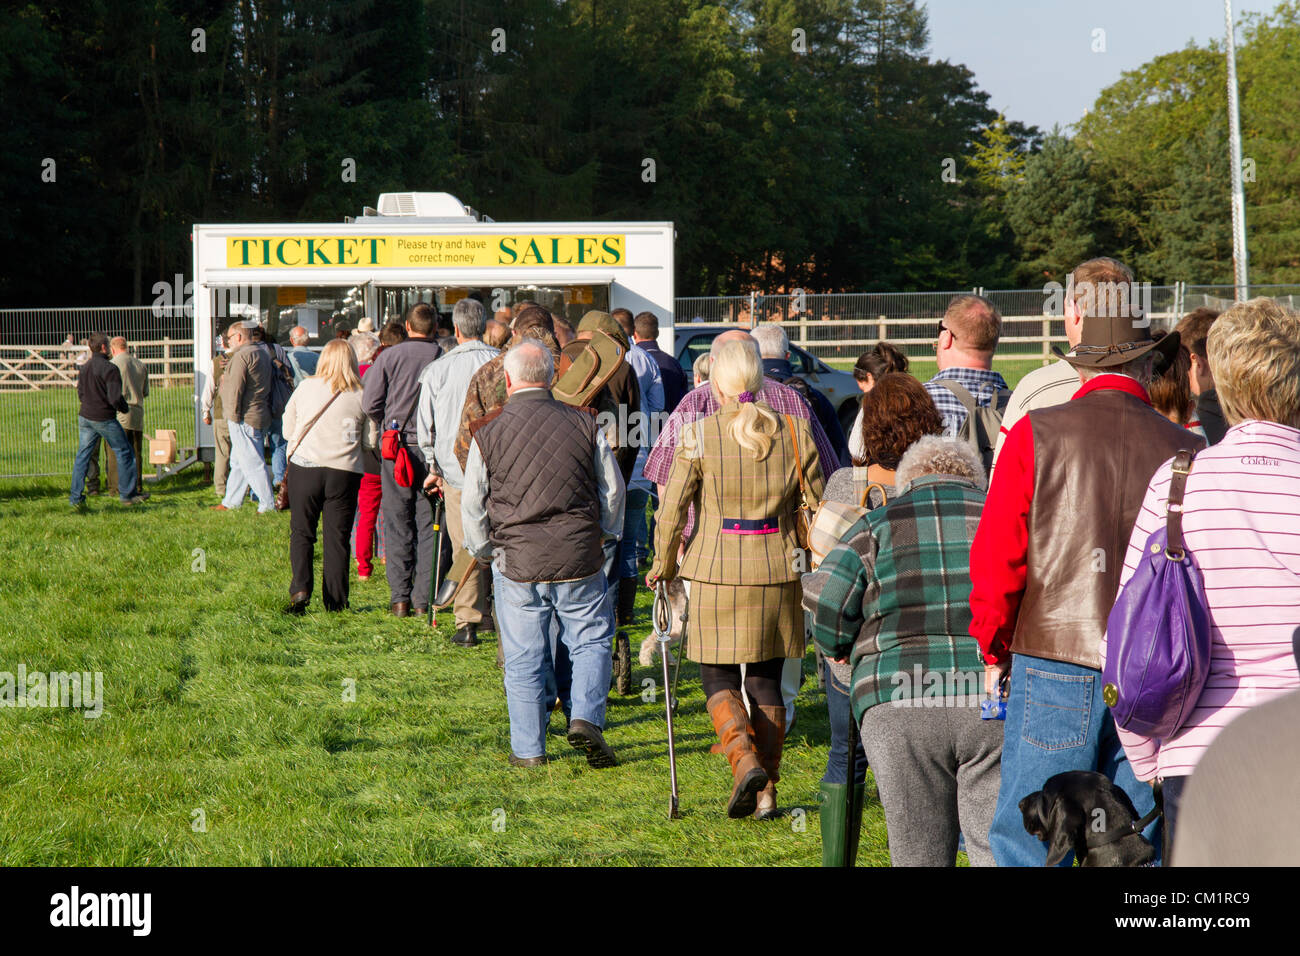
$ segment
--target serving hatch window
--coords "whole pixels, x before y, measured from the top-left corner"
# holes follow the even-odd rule
[[[290,330],[297,326],[303,327],[309,333],[308,346],[322,346],[335,336],[336,329],[353,330],[365,314],[365,289],[363,285],[350,286],[224,286],[210,289],[210,301],[215,330],[219,335],[231,321],[257,322],[265,328],[268,338],[288,346]]]
[[[490,318],[503,308],[510,309],[517,301],[532,300],[551,311],[559,313],[575,326],[586,312],[594,309],[609,311],[610,291],[608,284],[581,285],[549,286],[530,285],[510,286],[413,286],[380,288],[378,298],[381,325],[391,321],[401,321],[407,309],[419,302],[433,303],[449,328],[451,323],[451,314],[456,302],[469,296],[483,302]]]

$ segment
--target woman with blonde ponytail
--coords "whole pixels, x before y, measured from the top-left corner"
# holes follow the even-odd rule
[[[743,339],[725,342],[716,352],[709,380],[721,410],[684,427],[657,516],[655,561],[646,583],[679,577],[688,581],[687,657],[699,663],[708,709],[734,778],[727,810],[730,817],[774,818],[786,714],[779,681],[785,659],[804,655],[804,631],[800,573],[805,570],[794,518],[805,490],[811,505],[819,499],[824,483],[808,421],[776,413],[757,397],[764,383],[756,342]],[[678,553],[690,506],[698,516],[679,568]],[[742,691],[741,664],[745,664],[744,690],[754,705],[748,714]]]

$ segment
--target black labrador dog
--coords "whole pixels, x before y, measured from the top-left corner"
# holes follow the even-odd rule
[[[1026,831],[1048,844],[1047,866],[1057,866],[1072,849],[1081,867],[1132,867],[1150,865],[1155,856],[1155,849],[1135,826],[1139,816],[1128,795],[1103,774],[1095,772],[1073,771],[1055,775],[1045,783],[1043,789],[1025,797],[1018,804]]]

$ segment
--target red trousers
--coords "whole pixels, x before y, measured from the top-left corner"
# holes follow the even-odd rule
[[[380,512],[381,492],[381,476],[377,474],[363,474],[358,494],[355,553],[357,561],[358,574],[368,576],[372,573],[372,562],[375,551],[376,528]],[[382,538],[380,538],[380,549],[382,552]],[[382,535],[382,529],[378,533]]]

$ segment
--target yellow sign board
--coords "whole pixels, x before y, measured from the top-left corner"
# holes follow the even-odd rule
[[[267,237],[226,237],[226,268],[333,268],[353,266],[383,268],[528,267],[625,266],[625,235],[573,234],[512,234],[478,235],[452,235],[348,236],[291,235]]]

